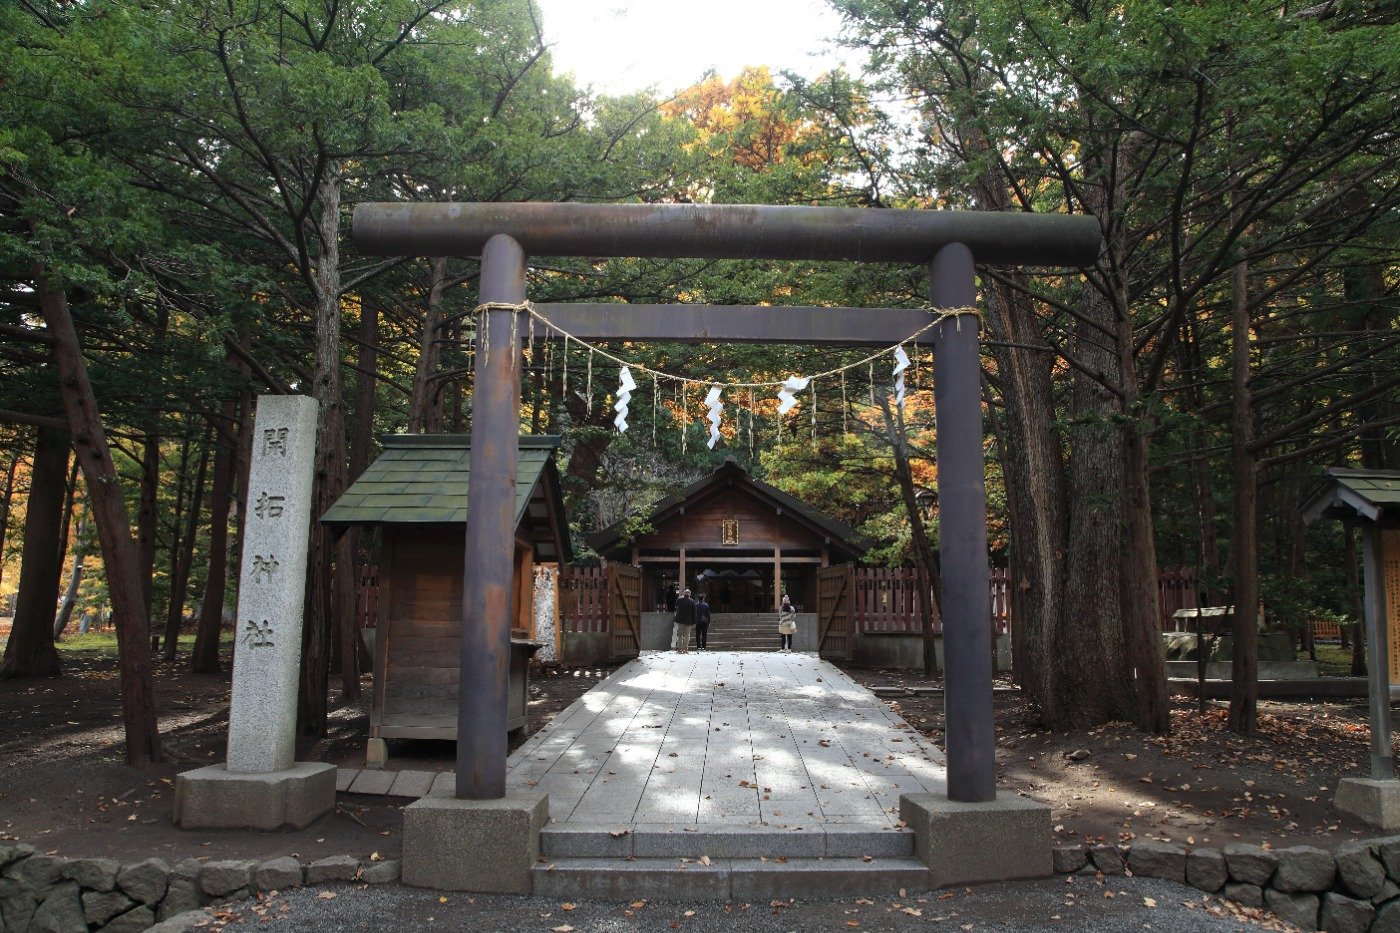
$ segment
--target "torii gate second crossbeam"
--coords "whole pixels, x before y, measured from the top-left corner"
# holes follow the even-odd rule
[[[507,708],[512,553],[499,545],[512,535],[520,406],[520,341],[525,334],[510,308],[524,303],[526,256],[796,259],[928,263],[933,312],[975,305],[975,263],[1085,266],[1096,259],[1102,238],[1098,221],[1088,216],[741,205],[649,205],[404,203],[358,205],[353,222],[356,247],[374,255],[481,256],[480,304],[501,306],[482,311],[475,360],[459,691],[456,797],[493,800],[506,796]],[[995,752],[981,394],[978,328],[951,317],[933,328],[944,627],[947,793],[951,801],[978,803],[995,800]],[[548,317],[581,339],[686,340],[893,345],[931,320],[927,312],[887,309],[780,309],[643,306],[629,317],[628,305],[555,305]],[[500,338],[515,333],[513,346]]]

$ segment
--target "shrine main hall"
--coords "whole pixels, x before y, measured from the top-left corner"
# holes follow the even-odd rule
[[[641,567],[641,604],[644,609],[666,608],[669,593],[688,587],[706,595],[715,612],[754,613],[775,611],[784,592],[801,611],[811,611],[816,605],[817,570],[824,567],[857,562],[872,544],[848,525],[749,474],[731,457],[710,475],[657,502],[641,527],[651,529],[628,538],[628,529],[638,527],[635,519],[625,519],[591,536],[588,543],[605,559]]]

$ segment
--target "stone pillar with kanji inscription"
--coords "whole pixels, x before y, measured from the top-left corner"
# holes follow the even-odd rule
[[[176,784],[175,823],[185,828],[272,828],[305,826],[334,807],[335,769],[330,764],[294,761],[297,691],[301,656],[303,609],[311,516],[317,407],[315,399],[305,396],[261,396],[257,403],[245,516],[226,762],[180,775]]]

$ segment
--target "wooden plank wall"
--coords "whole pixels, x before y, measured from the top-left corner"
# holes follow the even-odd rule
[[[388,597],[388,633],[381,721],[383,727],[426,729],[455,728],[460,656],[460,622],[462,606],[461,532],[424,530],[401,531],[385,529],[395,537],[389,552],[391,562],[389,571],[393,584]]]

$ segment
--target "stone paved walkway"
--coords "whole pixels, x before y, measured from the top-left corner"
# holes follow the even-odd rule
[[[810,827],[842,824],[884,829],[896,823],[901,793],[945,792],[943,756],[869,691],[829,663],[805,654],[722,652],[658,652],[631,661],[578,700],[509,757],[508,783],[515,788],[531,787],[549,793],[551,824],[653,824]]]

